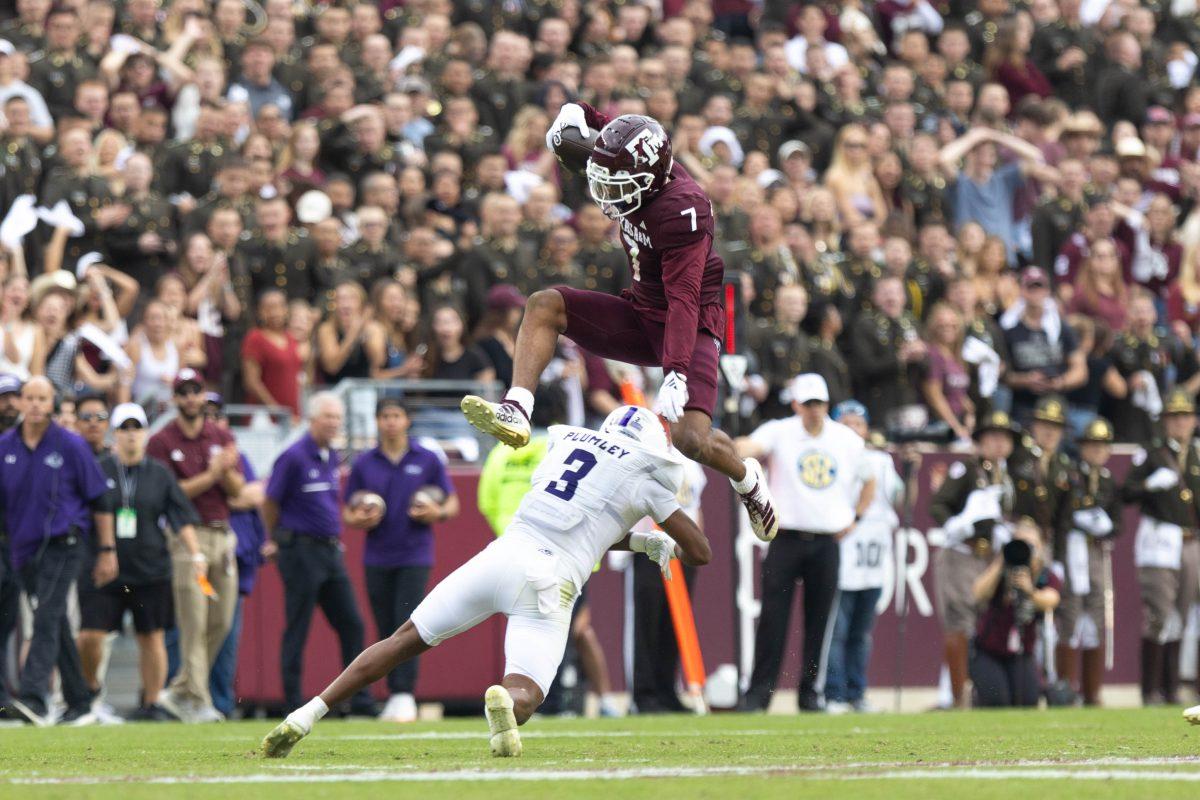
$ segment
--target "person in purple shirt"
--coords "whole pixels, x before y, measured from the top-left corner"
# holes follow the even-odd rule
[[[401,627],[422,599],[433,562],[433,523],[449,519],[459,514],[459,502],[446,469],[437,455],[408,439],[410,419],[406,408],[398,397],[381,397],[375,411],[380,446],[362,454],[354,461],[346,487],[343,519],[349,527],[366,530],[364,561],[367,589],[378,631],[382,636]],[[413,694],[417,676],[417,658],[395,668],[386,676],[390,696],[380,719],[399,722],[416,721],[417,709]],[[376,505],[351,503],[358,492],[373,492],[384,499],[385,512]],[[432,486],[442,490],[443,499],[414,498],[418,491]]]
[[[0,717],[44,724],[51,671],[57,666],[68,708],[61,722],[78,725],[96,721],[91,711],[93,695],[84,678],[66,611],[68,594],[86,559],[86,537],[94,530],[97,544],[93,578],[97,587],[112,582],[118,575],[112,511],[108,504],[107,481],[85,440],[51,421],[55,403],[55,388],[45,377],[34,377],[21,388],[22,422],[0,438],[0,506],[8,535],[12,566],[28,595],[36,599],[32,639],[20,677],[19,696],[5,701]]]
[[[313,612],[318,604],[339,639],[343,663],[348,666],[363,648],[365,630],[342,554],[338,456],[331,446],[342,430],[345,411],[342,401],[332,393],[322,392],[311,396],[307,409],[309,432],[277,458],[269,478],[262,510],[264,525],[278,546],[278,568],[284,585],[286,621],[281,650],[282,681],[287,702],[291,708],[301,704],[303,653]],[[365,688],[351,700],[351,714],[374,716],[374,704]]]

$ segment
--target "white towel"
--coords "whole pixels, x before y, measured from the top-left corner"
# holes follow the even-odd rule
[[[1062,329],[1062,321],[1057,309],[1057,305],[1053,303],[1047,303],[1043,311],[1041,324],[1049,342],[1056,343],[1060,337]],[[1018,299],[1000,318],[1001,327],[1006,330],[1014,328],[1022,318],[1026,305],[1025,299]]]
[[[995,391],[999,383],[1001,359],[998,353],[980,339],[973,337],[968,337],[963,340],[962,357],[967,363],[976,365],[979,384],[979,392],[982,397],[990,397]]]
[[[23,237],[36,228],[38,216],[34,208],[36,198],[29,194],[23,194],[16,198],[0,226],[0,243],[10,250],[14,250],[21,246]]]
[[[89,322],[83,324],[77,331],[80,336],[93,344],[119,369],[127,368],[133,364],[128,356],[112,336],[105,332],[93,323]]]
[[[1153,419],[1158,419],[1162,411],[1162,402],[1157,383],[1153,375],[1148,370],[1143,370],[1134,374],[1141,375],[1143,379],[1143,388],[1134,391],[1131,401],[1134,406],[1143,410]]]
[[[41,206],[37,208],[37,215],[40,220],[52,228],[67,228],[72,238],[81,237],[85,231],[84,223],[76,217],[66,200],[59,200],[51,209]]]

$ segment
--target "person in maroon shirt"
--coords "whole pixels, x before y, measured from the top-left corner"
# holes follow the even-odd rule
[[[991,80],[1001,84],[1008,91],[1010,108],[1015,111],[1021,100],[1030,95],[1045,99],[1053,94],[1053,87],[1033,62],[1027,59],[1033,32],[1033,24],[1028,14],[1021,12],[999,25],[994,44],[987,50],[984,66]]]
[[[978,618],[970,669],[978,706],[1036,706],[1040,693],[1034,649],[1037,641],[1037,624],[1043,612],[1054,609],[1060,601],[1061,580],[1045,566],[1038,527],[1027,517],[1017,523],[1014,537],[975,582],[973,591],[976,601],[982,608]],[[1010,557],[1022,543],[1026,545],[1027,559],[1023,564],[1010,562]]]
[[[644,366],[661,366],[665,375],[654,409],[670,423],[674,445],[686,456],[726,474],[741,497],[757,537],[767,542],[776,535],[778,524],[761,466],[753,459],[739,460],[729,436],[711,426],[717,396],[718,364],[725,323],[723,296],[724,263],[714,248],[714,217],[709,196],[673,157],[670,139],[658,121],[639,115],[624,115],[611,120],[587,104],[565,104],[546,136],[551,150],[565,128],[578,129],[586,139],[599,130],[586,170],[590,193],[609,217],[619,222],[620,240],[630,260],[633,284],[619,296],[559,286],[530,295],[517,339],[512,386],[499,404],[469,395],[462,400],[462,410],[473,426],[515,448],[529,443],[534,388],[554,353],[559,334],[598,356]]]
[[[187,722],[218,721],[223,718],[213,707],[209,690],[209,670],[230,629],[238,596],[238,577],[236,567],[236,536],[229,524],[230,513],[229,498],[238,496],[245,484],[237,449],[231,434],[204,416],[205,397],[202,377],[188,367],[177,374],[174,383],[174,398],[179,416],[148,440],[147,454],[167,466],[193,504],[202,523],[194,528],[201,553],[193,557],[175,536],[170,544],[173,563],[172,584],[177,625],[180,633],[181,669],[159,701],[168,712]],[[196,579],[193,563],[202,559],[207,566],[206,583]]]

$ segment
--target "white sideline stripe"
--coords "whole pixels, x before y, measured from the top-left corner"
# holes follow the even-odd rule
[[[908,769],[895,769],[899,764],[892,762],[882,764],[806,765],[682,767],[651,767],[602,770],[475,770],[439,771],[367,770],[334,774],[318,774],[323,767],[279,765],[299,774],[273,773],[221,776],[132,776],[47,778],[36,777],[11,779],[8,783],[20,785],[77,785],[82,786],[137,783],[163,785],[190,784],[248,784],[404,782],[484,782],[507,781],[541,782],[599,780],[630,780],[656,778],[699,778],[703,777],[804,774],[814,778],[835,781],[947,779],[973,780],[1056,780],[1073,779],[1096,780],[1152,780],[1162,782],[1200,782],[1200,771],[1158,771],[1127,769],[1068,769],[1074,766],[1151,766],[1174,765],[1200,766],[1200,759],[1186,757],[1089,759],[1078,761],[1014,762],[1010,765],[966,765],[940,764]],[[888,772],[849,774],[847,770],[881,768],[891,768]],[[352,769],[346,766],[327,769]]]
[[[698,731],[598,731],[594,732],[572,731],[522,731],[521,739],[596,738],[712,738],[748,736],[816,736],[831,735],[836,732],[829,730],[797,729],[786,731],[756,730]],[[327,737],[339,740],[370,741],[426,740],[465,740],[488,739],[488,731],[439,732],[431,731],[396,734],[362,734],[334,735]],[[880,729],[868,730],[855,728],[837,733],[864,734],[880,734]],[[226,737],[228,741],[235,737]]]

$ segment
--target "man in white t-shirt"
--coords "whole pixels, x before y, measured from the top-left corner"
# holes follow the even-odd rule
[[[786,641],[791,605],[797,582],[804,582],[804,629],[803,667],[799,685],[799,704],[801,711],[820,711],[823,678],[839,578],[839,540],[849,534],[870,505],[875,494],[875,479],[864,456],[865,443],[858,433],[828,418],[829,398],[826,382],[820,375],[810,373],[798,375],[789,386],[794,417],[767,422],[736,443],[740,457],[769,458],[768,483],[776,499],[781,532],[770,545],[762,566],[762,609],[756,636],[754,667],[748,690],[739,707],[744,710],[765,710],[774,691]]]

